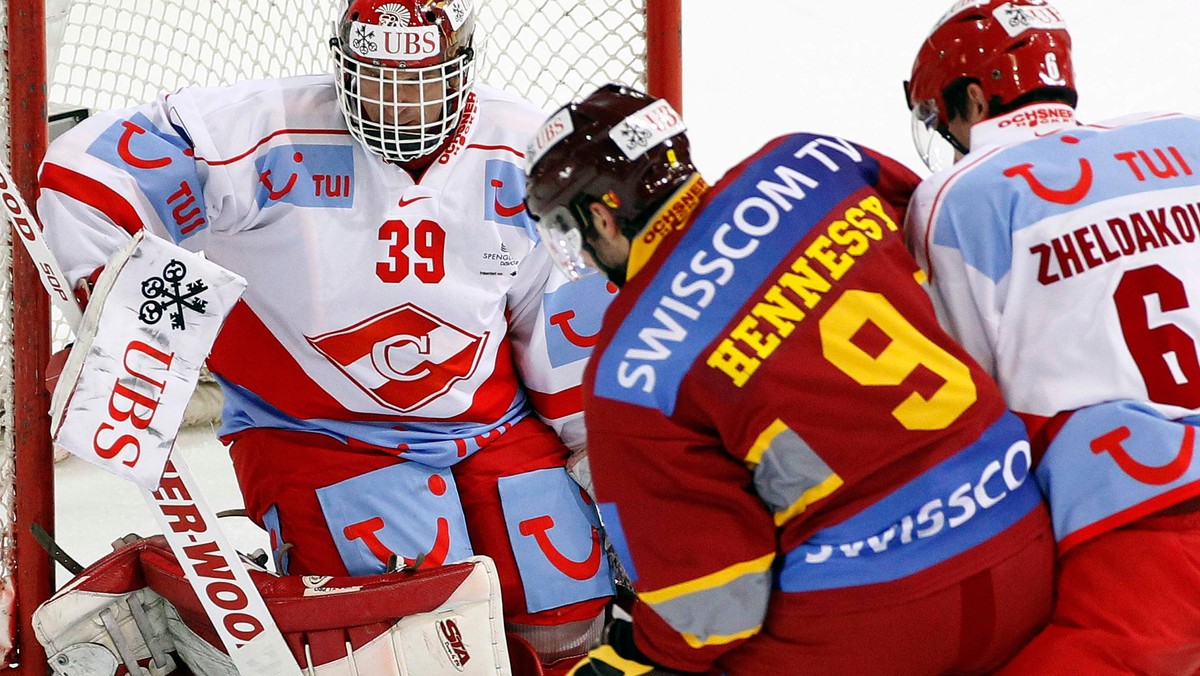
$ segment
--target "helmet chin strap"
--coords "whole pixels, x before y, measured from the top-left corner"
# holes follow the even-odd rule
[[[939,124],[936,129],[937,131],[959,154],[964,156],[968,154],[969,148],[956,138],[949,130],[948,126],[943,124]]]
[[[582,245],[589,253],[599,269],[603,272],[609,281],[619,288],[623,287],[627,280],[627,260],[623,262],[618,266],[610,266],[599,260],[593,248],[585,241]]]

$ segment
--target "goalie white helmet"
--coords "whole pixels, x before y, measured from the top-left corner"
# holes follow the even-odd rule
[[[456,131],[475,79],[480,47],[474,41],[475,17],[472,0],[351,0],[337,25],[337,33],[330,42],[335,60],[336,85],[350,133],[368,148],[388,161],[401,164],[413,162],[437,153]]]

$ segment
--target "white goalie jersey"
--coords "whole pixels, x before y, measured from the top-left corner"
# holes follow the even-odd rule
[[[247,291],[226,322],[208,363],[225,390],[224,436],[255,426],[319,432],[436,466],[449,466],[533,411],[550,423],[573,451],[583,445],[578,383],[609,294],[600,278],[567,284],[545,255],[524,205],[523,149],[545,115],[532,105],[482,85],[471,95],[457,136],[436,160],[416,178],[364,149],[347,131],[329,75],[250,82],[219,89],[186,89],[143,106],[94,116],[53,144],[42,169],[38,208],[50,243],[72,285],[91,274],[140,228],[196,251],[248,280]],[[184,279],[171,297],[175,312],[188,312],[189,292]]]

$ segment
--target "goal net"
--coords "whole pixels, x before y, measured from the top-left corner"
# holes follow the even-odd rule
[[[0,38],[5,60],[0,92],[8,102],[0,132],[9,164],[28,203],[34,200],[33,176],[47,140],[44,105],[48,104],[50,135],[89,111],[134,105],[187,85],[222,85],[245,79],[332,71],[328,42],[344,0],[2,0],[5,10]],[[27,622],[35,606],[53,590],[52,568],[28,533],[31,523],[53,526],[53,475],[46,414],[48,399],[41,381],[48,354],[73,340],[67,325],[50,312],[33,270],[14,247],[10,228],[3,228],[0,243],[0,654],[3,664],[27,673],[45,673],[44,659]],[[475,0],[481,34],[488,40],[481,80],[520,94],[549,110],[604,82],[622,82],[679,102],[679,0]]]

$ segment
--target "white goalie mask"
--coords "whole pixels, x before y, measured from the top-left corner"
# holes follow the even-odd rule
[[[480,51],[474,40],[475,25],[473,0],[352,0],[337,25],[337,34],[330,42],[335,62],[336,85],[349,132],[369,149],[390,162],[401,164],[413,162],[436,152],[456,133],[473,86]]]

